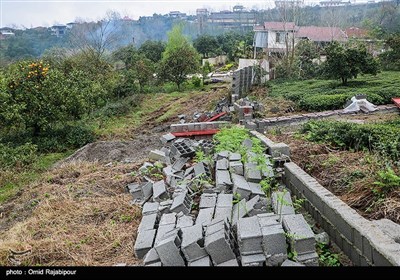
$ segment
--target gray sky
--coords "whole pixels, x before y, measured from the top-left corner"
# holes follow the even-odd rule
[[[113,10],[117,11],[123,16],[127,15],[133,19],[137,19],[141,16],[149,16],[155,13],[165,14],[173,10],[177,10],[191,14],[195,14],[196,8],[208,8],[215,11],[223,9],[230,9],[237,4],[241,4],[248,8],[256,8],[261,9],[274,6],[273,0],[241,0],[237,1],[207,0],[200,1],[196,0],[176,1],[163,0],[151,1],[123,0],[99,1],[87,0],[0,0],[0,26],[10,26],[14,24],[21,27],[50,26],[57,23],[62,24],[74,21],[77,17],[89,20],[94,20],[103,17],[108,10]],[[315,0],[305,0],[308,1],[317,1]]]

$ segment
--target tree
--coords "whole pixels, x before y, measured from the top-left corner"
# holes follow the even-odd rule
[[[143,87],[151,81],[153,77],[154,71],[154,63],[143,55],[136,55],[134,59],[135,62],[132,67],[134,71],[134,73],[139,83],[140,89],[142,91],[143,91]]]
[[[156,63],[160,61],[162,57],[162,54],[165,50],[165,43],[161,41],[157,41],[147,40],[139,47],[138,52],[143,55],[148,59]]]
[[[382,62],[383,68],[387,70],[400,70],[400,34],[396,34],[398,35],[393,35],[388,38],[385,43],[385,46],[387,50],[379,56]]]
[[[181,85],[186,79],[187,75],[193,73],[198,70],[200,57],[196,50],[194,48],[182,34],[182,27],[176,24],[168,34],[168,40],[161,62],[160,69],[161,75],[165,80],[173,82],[178,86],[179,90]]]
[[[305,79],[314,78],[319,73],[317,73],[320,68],[319,65],[314,63],[313,60],[320,58],[320,53],[317,46],[314,42],[307,40],[302,40],[297,43],[295,49],[296,59],[296,63],[298,67],[298,78]]]
[[[202,54],[204,58],[208,58],[210,53],[215,53],[218,47],[218,43],[214,36],[207,35],[204,35],[200,36],[194,40],[193,44],[197,51]]]
[[[348,79],[357,78],[358,74],[369,74],[376,75],[378,71],[378,64],[371,54],[368,53],[365,46],[362,45],[354,47],[345,47],[336,42],[332,42],[326,49],[327,55],[327,60],[325,66],[325,71],[328,77],[336,79],[341,79],[343,85],[347,85]]]

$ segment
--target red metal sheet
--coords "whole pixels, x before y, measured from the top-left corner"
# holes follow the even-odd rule
[[[211,129],[209,130],[203,130],[195,131],[177,132],[172,132],[172,134],[176,137],[187,137],[191,136],[206,135],[213,135],[220,131],[216,129]]]
[[[211,122],[225,115],[226,113],[227,112],[223,112],[221,113],[220,113],[210,118],[205,120],[204,122]]]
[[[395,104],[396,106],[400,108],[400,97],[395,97],[397,98],[392,98],[392,100]]]

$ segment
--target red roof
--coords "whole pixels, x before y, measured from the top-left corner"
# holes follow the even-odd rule
[[[346,33],[349,38],[364,38],[368,37],[368,30],[359,28],[357,27],[350,27],[345,30]]]
[[[296,37],[301,38],[307,38],[312,41],[317,42],[329,42],[334,40],[335,41],[346,41],[347,37],[345,33],[340,29],[335,27],[325,27],[309,26],[305,26],[303,27],[299,27],[297,32]]]
[[[294,30],[295,28],[295,23],[293,22],[264,22],[264,29],[268,30],[285,31],[290,30]]]

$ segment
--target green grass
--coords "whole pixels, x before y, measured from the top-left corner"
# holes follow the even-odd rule
[[[391,103],[391,97],[400,96],[400,72],[392,71],[384,71],[375,76],[368,75],[360,76],[356,79],[350,80],[345,87],[339,81],[325,80],[288,81],[270,81],[268,85],[270,97],[283,97],[288,100],[295,102],[298,110],[314,111],[325,110],[342,109],[345,104],[344,100],[348,100],[353,96],[359,94],[366,94],[369,101],[377,105],[386,104]]]

